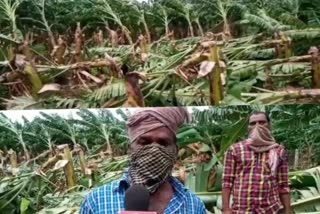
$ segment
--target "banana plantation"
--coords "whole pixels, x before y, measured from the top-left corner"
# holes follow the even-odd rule
[[[187,106],[257,104],[319,103],[320,91],[320,57],[319,53],[320,35],[320,7],[317,1],[311,0],[153,0],[146,1],[126,0],[66,0],[62,1],[30,0],[1,0],[0,5],[0,84],[1,109],[107,108],[120,107],[165,106]]]
[[[128,140],[125,123],[128,116],[133,112],[129,109],[121,108],[113,110],[109,109],[99,110],[90,109],[80,110],[69,110],[73,116],[64,116],[58,113],[49,113],[45,110],[41,111],[33,118],[28,120],[26,116],[14,119],[7,117],[11,111],[4,111],[0,116],[0,213],[12,214],[17,213],[70,213],[77,213],[84,197],[92,188],[100,186],[119,178],[127,167],[127,150]],[[230,145],[246,137],[247,133],[248,117],[251,112],[259,110],[267,111],[271,117],[272,131],[278,143],[285,145],[288,153],[290,170],[290,181],[292,206],[297,213],[312,212],[320,211],[319,203],[320,197],[320,136],[319,132],[320,120],[320,105],[303,104],[305,105],[270,105],[266,106],[256,105],[249,106],[211,107],[206,108],[194,107],[188,107],[194,120],[180,128],[177,134],[179,154],[173,174],[186,186],[203,200],[209,213],[221,213],[221,185],[223,165],[223,154]]]

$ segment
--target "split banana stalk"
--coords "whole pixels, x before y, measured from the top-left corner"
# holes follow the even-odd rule
[[[73,164],[72,155],[70,151],[69,147],[66,143],[66,145],[63,145],[64,156],[64,160],[66,160],[69,162],[65,165],[64,170],[65,174],[67,183],[68,189],[70,189],[76,185],[76,179],[75,172]]]
[[[312,78],[313,88],[320,88],[320,58],[319,49],[315,47],[311,47],[308,52],[311,56],[312,74]]]
[[[9,157],[10,161],[12,174],[13,176],[17,176],[19,172],[19,169],[17,163],[17,157],[16,152],[11,149],[8,152]]]

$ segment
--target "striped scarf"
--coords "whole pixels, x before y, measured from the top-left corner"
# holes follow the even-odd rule
[[[142,147],[136,151],[130,154],[129,171],[128,171],[132,184],[137,184],[144,185],[148,190],[150,194],[156,192],[160,185],[164,183],[169,176],[170,176],[176,160],[176,155],[175,151],[172,151],[160,145],[156,144],[157,145],[147,145]]]

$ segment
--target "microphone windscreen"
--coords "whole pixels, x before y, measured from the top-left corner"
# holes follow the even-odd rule
[[[125,210],[128,211],[148,211],[149,205],[150,194],[149,193],[145,187],[141,185],[132,185],[132,186],[128,188],[128,189],[125,193],[125,199],[124,197],[125,205]]]

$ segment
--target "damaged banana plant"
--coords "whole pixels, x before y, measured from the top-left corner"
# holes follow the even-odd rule
[[[226,83],[226,65],[222,58],[221,48],[226,44],[222,41],[204,41],[199,44],[198,52],[192,55],[192,57],[183,62],[177,69],[177,74],[188,82],[194,78],[207,78],[209,87],[209,101],[210,105],[220,105],[224,97],[225,92],[224,87]]]

